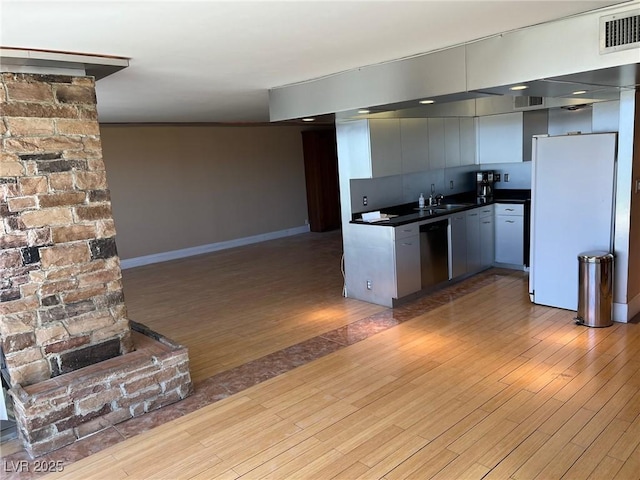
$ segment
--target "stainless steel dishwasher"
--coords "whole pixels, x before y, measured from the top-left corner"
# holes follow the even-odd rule
[[[423,289],[449,280],[448,255],[448,219],[435,222],[420,226],[421,275],[421,285]]]

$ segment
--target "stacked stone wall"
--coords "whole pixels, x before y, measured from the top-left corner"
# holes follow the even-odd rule
[[[2,143],[0,167],[0,328],[2,351],[6,365],[4,373],[12,385],[29,385],[110,358],[129,352],[133,349],[123,296],[120,267],[115,242],[115,231],[101,148],[94,81],[91,77],[2,73],[0,77],[0,136]]]

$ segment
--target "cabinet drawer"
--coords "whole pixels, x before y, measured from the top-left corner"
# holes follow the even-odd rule
[[[523,216],[524,214],[524,204],[503,204],[497,203],[499,204],[495,204],[495,211],[496,215],[502,215]]]
[[[489,216],[492,216],[494,210],[493,205],[486,205],[488,206],[481,207],[476,209],[479,213],[480,218],[485,218]]]
[[[413,224],[409,224],[396,227],[394,229],[395,238],[396,240],[419,234],[419,226],[418,222]]]

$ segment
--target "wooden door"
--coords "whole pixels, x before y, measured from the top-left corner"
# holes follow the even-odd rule
[[[338,174],[338,165],[335,130],[330,128],[325,130],[310,130],[302,132],[309,223],[312,232],[321,232],[339,229],[341,225]]]

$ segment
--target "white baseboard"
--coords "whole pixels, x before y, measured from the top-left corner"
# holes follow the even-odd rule
[[[306,233],[310,231],[310,225],[303,225],[303,226],[272,232],[220,242],[188,248],[121,260],[121,269],[127,269],[157,263],[198,255],[255,243]]]
[[[616,321],[626,323],[633,319],[640,311],[640,294],[630,300],[628,304],[616,303],[613,304],[613,320]]]
[[[516,264],[504,263],[494,262],[492,265],[493,267],[509,269],[524,271],[528,271],[530,267],[526,267],[522,264]]]

